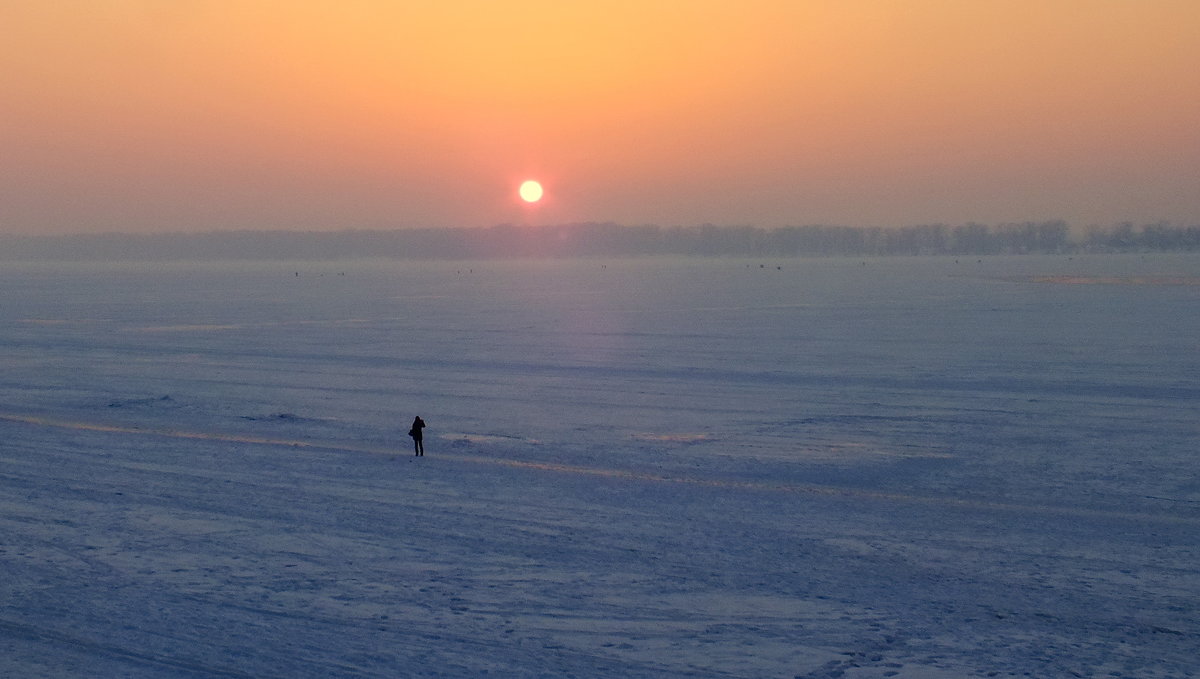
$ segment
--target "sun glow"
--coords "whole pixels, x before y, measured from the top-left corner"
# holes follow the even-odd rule
[[[534,180],[527,180],[520,185],[519,192],[521,199],[528,203],[536,203],[542,199],[544,191],[540,183]]]
[[[1200,223],[1200,141],[1196,65],[1200,60],[1200,1],[1147,2],[898,0],[841,3],[812,0],[563,2],[552,0],[425,2],[246,0],[242,2],[153,2],[149,0],[0,2],[0,159],[0,232],[43,234],[82,231],[237,230],[261,225],[305,231],[378,225],[448,227],[515,220],[677,225],[718,223],[781,227],[803,222],[866,226],[948,223],[1018,223],[1053,218],[1084,225],[1131,221]]]

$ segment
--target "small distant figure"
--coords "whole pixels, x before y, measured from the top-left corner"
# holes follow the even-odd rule
[[[424,456],[423,443],[423,429],[426,425],[424,421],[417,415],[414,420],[411,428],[408,433],[413,439],[414,445],[415,456]]]

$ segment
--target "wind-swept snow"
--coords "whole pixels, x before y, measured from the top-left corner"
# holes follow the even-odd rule
[[[1070,279],[1177,280],[1200,272],[1196,259],[1128,257],[1082,261],[1061,258],[788,262],[781,270],[725,260],[339,266],[346,276],[275,265],[8,269],[0,330],[0,675],[17,677],[914,677],[1191,677],[1197,673],[1200,495],[1195,458],[1200,288],[1186,284],[1073,285]],[[425,458],[414,458],[404,430],[418,413],[428,422]]]

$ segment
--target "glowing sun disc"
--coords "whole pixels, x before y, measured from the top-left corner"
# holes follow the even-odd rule
[[[543,189],[540,183],[534,180],[527,180],[520,185],[519,192],[521,199],[529,203],[533,203],[539,201],[543,195]]]

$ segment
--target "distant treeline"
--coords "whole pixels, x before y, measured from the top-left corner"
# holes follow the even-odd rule
[[[139,235],[119,234],[56,236],[0,236],[0,260],[55,260],[78,261],[111,260],[317,260],[373,258],[474,259],[538,257],[581,257],[658,255],[764,257],[933,255],[975,255],[1098,252],[1200,251],[1200,226],[1177,226],[1163,223],[1137,226],[1127,223],[1074,231],[1063,221],[997,225],[967,224],[953,226],[940,224],[887,228],[878,227],[804,226],[770,229],[748,226],[700,226],[688,227],[626,226],[609,223],[584,223],[549,226],[500,225],[488,228],[385,230],[356,230],[331,232],[245,231]]]

